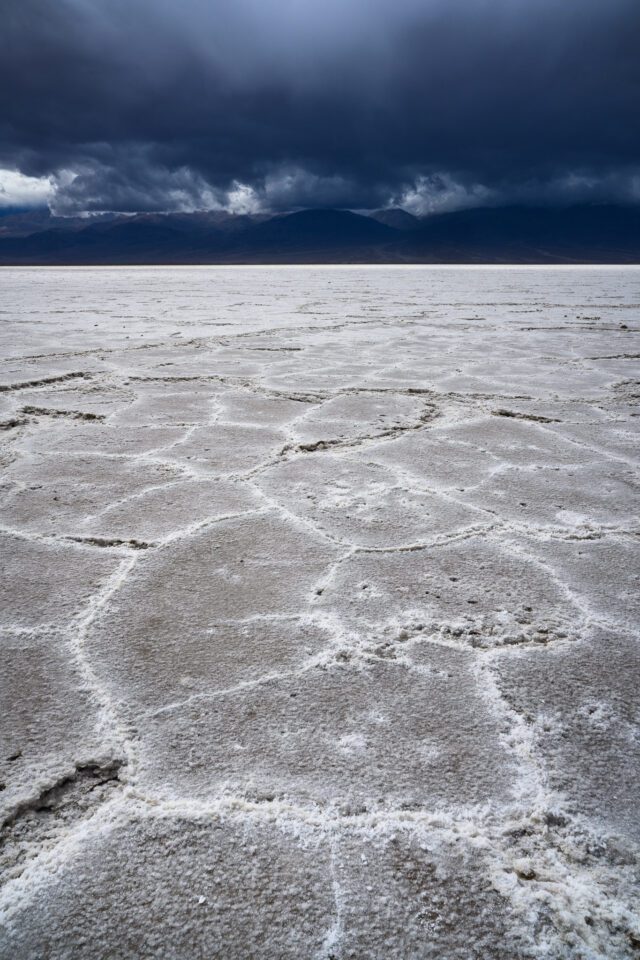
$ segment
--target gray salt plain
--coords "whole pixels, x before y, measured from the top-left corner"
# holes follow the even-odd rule
[[[640,379],[640,268],[208,268],[2,269],[0,395],[2,577],[0,955],[8,960],[75,958],[479,960],[633,958],[640,953],[640,712],[638,458]]]

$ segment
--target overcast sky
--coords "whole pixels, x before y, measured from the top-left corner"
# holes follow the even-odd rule
[[[88,210],[182,210],[226,208],[243,212],[331,205],[361,209],[400,204],[417,213],[509,202],[640,201],[640,0],[39,0],[2,0],[0,7],[0,206],[50,203],[55,212],[68,214]]]

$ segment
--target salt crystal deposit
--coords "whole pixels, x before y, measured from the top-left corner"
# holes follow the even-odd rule
[[[0,366],[2,637],[0,956],[4,958],[238,958],[453,960],[632,958],[640,948],[640,713],[638,453],[640,378],[640,268],[190,268],[4,269],[0,272],[2,359]]]

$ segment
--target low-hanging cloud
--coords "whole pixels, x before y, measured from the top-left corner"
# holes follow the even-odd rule
[[[0,166],[54,184],[53,206],[60,212],[106,209],[118,210],[233,209],[249,212],[321,205],[366,208],[397,202],[420,214],[504,201],[563,202],[584,198],[637,202],[640,164],[640,57],[640,6],[633,0],[402,0],[327,0],[322,5],[290,0],[80,0],[5,0],[0,16]]]

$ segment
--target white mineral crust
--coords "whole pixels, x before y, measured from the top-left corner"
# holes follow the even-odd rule
[[[0,952],[1,960],[248,960],[521,960],[612,960],[639,956],[640,714],[638,451],[640,380],[640,268],[191,268],[1,269],[0,274],[1,637],[2,642]]]

